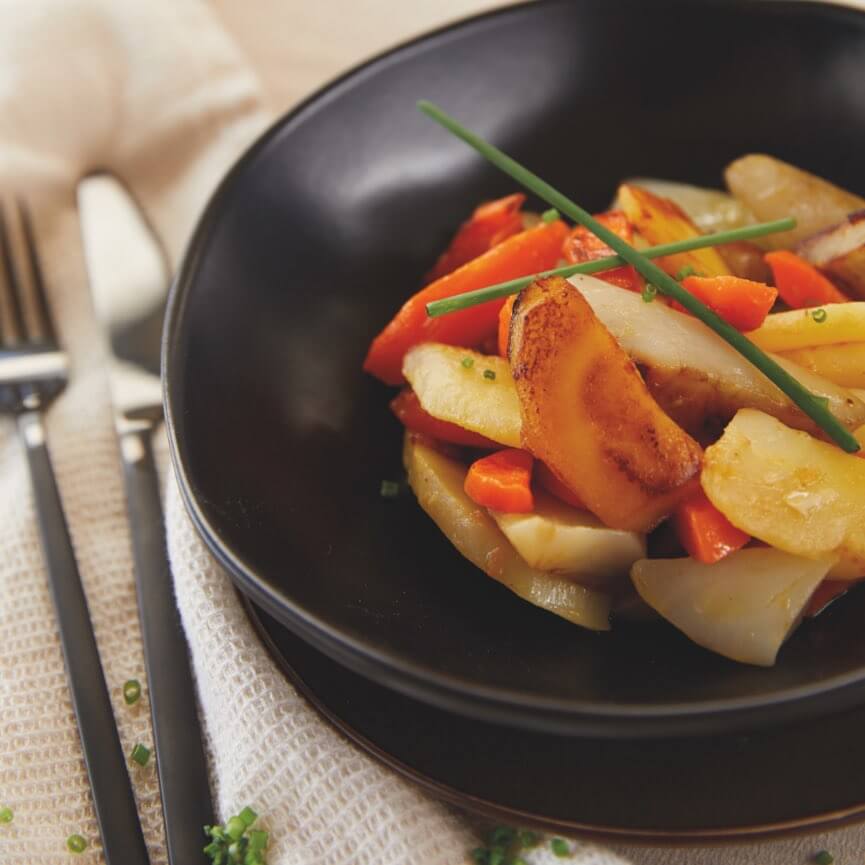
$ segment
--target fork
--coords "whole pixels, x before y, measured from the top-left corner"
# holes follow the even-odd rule
[[[0,412],[15,414],[28,463],[51,596],[54,605],[69,685],[107,865],[146,865],[149,861],[130,780],[114,718],[85,597],[47,447],[42,412],[65,384],[66,355],[59,349],[49,311],[44,282],[29,211],[20,200],[11,208],[0,204]],[[7,210],[13,218],[7,221]]]

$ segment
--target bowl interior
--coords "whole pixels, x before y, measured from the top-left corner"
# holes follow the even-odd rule
[[[173,293],[166,343],[167,409],[176,465],[197,522],[241,585],[281,620],[344,662],[420,696],[469,710],[474,700],[506,707],[517,723],[531,724],[545,712],[560,715],[578,730],[592,714],[620,718],[632,733],[647,715],[665,718],[774,706],[857,682],[865,675],[864,594],[858,592],[797,632],[772,670],[743,667],[701,650],[667,624],[620,625],[607,635],[591,634],[522,602],[460,558],[409,495],[393,501],[379,497],[381,480],[401,478],[401,429],[386,407],[393,392],[361,373],[360,365],[369,341],[413,289],[455,228],[478,201],[512,191],[514,185],[415,110],[417,98],[431,98],[591,209],[606,208],[620,179],[640,174],[718,186],[725,163],[748,151],[766,151],[861,192],[865,191],[865,109],[865,17],[850,10],[804,3],[605,2],[534,3],[448,29],[388,54],[346,77],[283,120],[239,164],[213,199],[196,235]]]

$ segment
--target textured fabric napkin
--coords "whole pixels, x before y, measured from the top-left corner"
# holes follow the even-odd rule
[[[0,192],[21,191],[36,207],[36,229],[60,336],[74,361],[70,385],[48,412],[49,441],[125,750],[151,741],[147,700],[129,709],[119,693],[125,679],[144,678],[119,459],[113,429],[104,368],[105,350],[94,322],[81,251],[74,197],[75,182],[90,169],[107,168],[123,180],[141,203],[175,265],[202,206],[225,169],[295,92],[275,70],[280,55],[306,89],[352,62],[420,28],[491,4],[469,0],[415,5],[393,2],[317,4],[261,0],[254,7],[232,0],[154,0],[0,0]],[[455,865],[477,844],[476,823],[433,800],[359,751],[323,722],[282,677],[257,641],[225,576],[192,529],[169,471],[166,484],[167,535],[178,603],[192,653],[219,811],[223,817],[250,803],[261,815],[272,836],[271,865],[349,863]],[[65,838],[75,831],[91,844],[77,861],[89,865],[103,861],[64,673],[34,520],[28,477],[11,420],[0,420],[0,804],[14,809],[14,821],[0,827],[1,865],[48,865],[67,861]],[[857,862],[861,833],[852,831],[831,838],[724,851],[628,851],[633,863],[711,862],[732,865],[805,862],[808,853],[825,845]],[[155,767],[130,767],[153,863],[166,862]],[[614,865],[626,859],[591,845],[572,843],[573,862],[583,865]],[[564,861],[541,849],[525,857],[534,865]]]

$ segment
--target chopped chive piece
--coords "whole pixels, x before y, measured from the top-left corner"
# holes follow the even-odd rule
[[[697,318],[712,329],[758,369],[783,392],[845,451],[856,454],[860,449],[859,442],[826,407],[814,399],[810,391],[739,331],[720,317],[657,266],[646,256],[603,225],[589,213],[516,161],[466,128],[430,102],[423,100],[418,103],[419,109],[476,150],[498,168],[565,215],[588,229],[663,293],[675,299]]]
[[[147,765],[151,754],[151,750],[142,744],[138,743],[133,747],[130,758],[139,765],[143,767]]]
[[[821,323],[825,322],[828,316],[827,311],[823,308],[819,308],[812,311],[811,314],[812,319],[817,323]]]
[[[570,850],[566,840],[559,838],[553,838],[550,842],[550,848],[555,856],[562,858],[566,857],[570,855]]]
[[[814,861],[817,865],[832,865],[834,862],[834,856],[826,850],[822,850],[815,854]]]
[[[13,821],[14,815],[12,809],[6,806],[0,808],[0,823],[4,824],[8,824]]]
[[[256,812],[251,807],[245,806],[238,815],[243,822],[246,828],[248,828],[254,823],[258,816]]]
[[[525,849],[531,848],[536,846],[540,843],[540,838],[538,834],[529,830],[521,830],[518,835],[518,841],[521,847]]]
[[[229,838],[233,841],[239,840],[245,832],[246,827],[243,821],[240,817],[234,816],[229,819],[225,825],[225,830]]]
[[[400,486],[398,482],[387,480],[382,480],[380,488],[380,495],[385,498],[394,498],[398,496],[400,491]]]
[[[555,221],[560,218],[560,214],[556,208],[550,208],[542,213],[541,220],[545,223],[550,223]]]
[[[518,293],[523,288],[541,277],[556,276],[568,277],[577,274],[593,274],[621,266],[627,262],[617,255],[610,257],[551,269],[428,303],[427,316],[436,317],[454,312],[492,300]],[[787,218],[763,223],[708,235],[702,235],[684,240],[643,249],[642,253],[647,259],[704,248],[748,237],[755,237],[791,229],[795,224],[795,220]]]
[[[483,376],[484,378],[492,381],[496,379],[496,374],[494,370],[488,369],[483,370]]]
[[[250,850],[246,854],[243,860],[243,865],[265,865],[265,861],[259,852]]]
[[[466,356],[462,358],[461,363],[464,368],[469,369],[473,367],[474,363],[474,359],[470,356]]]
[[[87,840],[79,834],[72,834],[67,839],[66,844],[69,851],[76,854],[82,853],[87,847]]]
[[[488,860],[489,865],[503,865],[506,854],[506,849],[501,846],[495,846],[490,848]]]
[[[697,275],[697,272],[693,266],[689,264],[684,266],[675,274],[674,279],[680,282],[689,276]]]
[[[641,294],[642,296],[642,300],[646,303],[651,303],[655,298],[659,290],[654,285],[647,283],[644,287]]]
[[[123,697],[127,705],[133,705],[139,700],[141,693],[141,686],[139,681],[135,679],[130,679],[125,682],[123,686]]]
[[[472,861],[477,865],[488,865],[488,860],[489,858],[487,849],[479,847],[471,851]]]

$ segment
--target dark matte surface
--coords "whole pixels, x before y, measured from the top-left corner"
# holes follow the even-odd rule
[[[549,736],[476,721],[437,709],[384,688],[332,661],[248,602],[250,617],[278,664],[314,705],[342,731],[381,760],[447,800],[511,825],[530,825],[614,841],[664,844],[739,841],[833,828],[865,818],[865,708],[822,719],[818,731],[812,722],[783,726],[755,734],[641,741],[616,741]]]
[[[213,199],[191,246],[171,299],[165,347],[166,403],[175,460],[193,516],[242,589],[299,633],[342,662],[426,700],[518,724],[599,735],[642,735],[771,722],[862,700],[865,675],[865,594],[859,593],[796,634],[772,670],[744,667],[705,652],[667,625],[619,626],[609,635],[592,635],[522,602],[461,559],[412,499],[382,500],[379,481],[400,476],[400,429],[385,405],[392,392],[362,374],[359,367],[369,340],[393,314],[476,201],[513,190],[510,182],[414,109],[416,98],[431,98],[592,209],[604,207],[622,176],[650,175],[718,185],[723,165],[745,151],[766,150],[859,191],[865,190],[865,15],[848,10],[804,3],[598,2],[532,4],[476,20],[413,43],[356,71],[290,114],[245,157]]]

